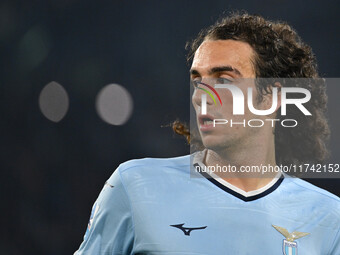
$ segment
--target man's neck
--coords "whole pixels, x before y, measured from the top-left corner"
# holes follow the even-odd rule
[[[229,166],[236,170],[236,172],[216,172],[217,175],[229,183],[247,192],[259,189],[268,184],[278,173],[270,172],[262,173],[263,166],[276,166],[275,157],[275,150],[274,141],[267,143],[264,142],[260,143],[253,143],[253,147],[250,143],[242,149],[238,148],[233,150],[231,149],[226,149],[222,151],[215,151],[208,149],[203,162],[206,166],[224,166],[228,167]],[[254,172],[254,170],[258,170],[260,172]],[[253,169],[251,173],[249,169]],[[246,170],[248,172],[240,172]]]

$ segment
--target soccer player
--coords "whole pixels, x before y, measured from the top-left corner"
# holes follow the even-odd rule
[[[303,43],[294,30],[285,23],[267,21],[263,17],[244,14],[233,14],[201,32],[191,44],[189,59],[192,63],[190,73],[194,89],[192,101],[197,117],[198,138],[191,136],[191,141],[200,140],[202,149],[190,155],[176,158],[158,159],[149,158],[129,161],[120,165],[106,183],[93,207],[87,230],[80,248],[74,254],[116,254],[174,254],[178,255],[209,254],[215,255],[236,254],[295,255],[340,254],[340,201],[338,197],[297,178],[292,178],[280,172],[270,172],[262,177],[240,172],[241,166],[275,166],[282,164],[309,162],[323,162],[327,155],[325,140],[329,134],[328,125],[324,115],[327,100],[324,86],[315,84],[308,87],[312,98],[307,105],[312,117],[299,114],[300,108],[288,109],[300,124],[292,129],[281,126],[279,121],[267,122],[260,129],[236,123],[246,123],[256,115],[246,109],[242,117],[230,114],[233,104],[232,93],[224,88],[216,88],[221,104],[216,104],[208,92],[217,84],[227,85],[238,84],[238,88],[245,93],[247,84],[252,88],[254,108],[262,110],[270,109],[274,96],[282,97],[282,93],[276,92],[285,87],[284,82],[256,84],[254,78],[317,78],[316,62],[310,47]],[[234,166],[238,171],[226,173],[207,172],[203,170],[216,165],[221,167]],[[255,117],[260,120],[267,118],[282,120],[279,101],[272,113]],[[233,126],[215,124],[213,119],[228,120],[232,118],[235,122]],[[173,129],[189,137],[189,132],[177,121]],[[196,174],[191,176],[192,169],[196,170]]]

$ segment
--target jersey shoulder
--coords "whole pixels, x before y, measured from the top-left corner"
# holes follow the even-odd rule
[[[186,156],[171,158],[148,158],[131,160],[121,164],[114,172],[111,178],[118,176],[124,190],[132,203],[135,203],[139,201],[161,201],[165,199],[169,193],[169,189],[176,190],[183,190],[187,185],[190,180],[190,155]]]
[[[127,161],[121,164],[117,170],[119,170],[121,174],[125,173],[144,170],[144,174],[148,174],[146,173],[151,172],[157,171],[161,173],[162,169],[166,169],[170,168],[175,169],[182,171],[187,171],[189,166],[190,166],[190,155],[186,155],[184,156],[169,158],[151,158],[135,159]]]
[[[292,196],[295,197],[300,204],[308,208],[312,208],[314,211],[327,212],[340,224],[340,198],[337,196],[329,192],[306,181],[298,178],[292,178],[288,177],[287,180],[288,185],[285,187],[289,190],[285,190]]]
[[[120,176],[120,178],[123,183],[130,184],[135,182],[152,181],[157,181],[167,179],[172,180],[180,178],[186,178],[190,173],[190,154],[185,156],[176,157],[170,158],[151,158],[135,159],[127,161],[119,165],[112,176]]]
[[[298,187],[305,190],[305,191],[309,192],[315,196],[325,200],[331,203],[339,204],[337,205],[340,206],[340,198],[334,194],[312,184],[304,180],[297,178],[290,178],[293,183]]]

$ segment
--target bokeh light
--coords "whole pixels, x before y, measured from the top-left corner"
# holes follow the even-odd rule
[[[18,46],[14,61],[19,68],[23,71],[31,71],[42,63],[47,57],[50,51],[51,46],[49,34],[43,26],[36,26],[32,27],[24,34],[19,43]]]
[[[100,90],[96,98],[96,109],[98,114],[102,120],[109,124],[114,125],[122,125],[126,123],[130,117],[133,109],[133,102],[132,98],[129,93],[125,88],[120,85],[116,84],[109,84]]]
[[[49,120],[54,122],[58,122],[62,120],[65,116],[68,110],[69,106],[69,98],[67,93],[65,89],[61,85],[56,82],[52,81],[43,88],[40,94],[39,99],[39,106],[42,113]]]

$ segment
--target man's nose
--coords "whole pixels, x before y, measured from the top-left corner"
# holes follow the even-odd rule
[[[196,86],[192,96],[192,102],[193,104],[198,106],[201,107],[202,103],[202,95],[205,95],[206,99],[207,105],[212,105],[214,104],[213,100],[209,94],[210,90],[210,89],[202,84],[197,84],[197,86]]]

